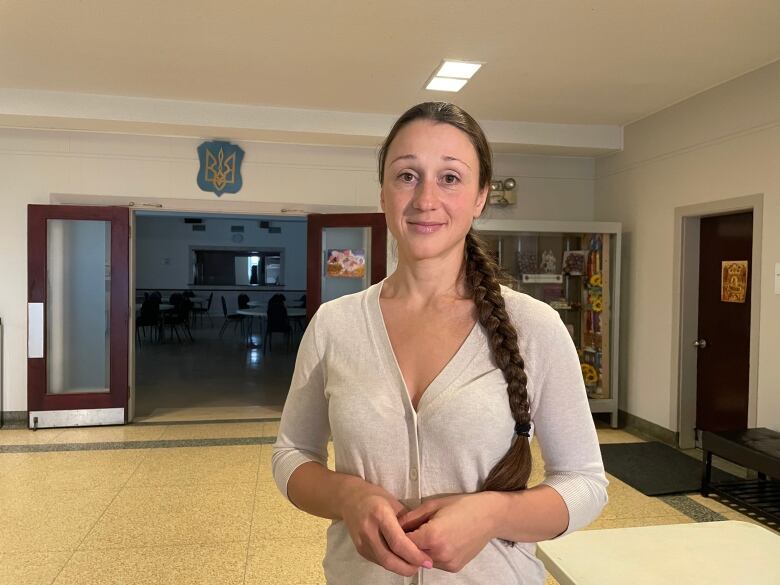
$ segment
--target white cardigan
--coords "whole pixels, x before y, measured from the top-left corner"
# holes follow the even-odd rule
[[[274,448],[272,473],[279,488],[286,496],[288,479],[298,466],[311,460],[327,465],[327,442],[332,435],[336,470],[382,486],[411,509],[437,494],[477,492],[494,465],[506,452],[515,436],[503,374],[494,364],[484,328],[477,324],[448,364],[424,392],[415,412],[390,343],[379,304],[382,282],[359,293],[338,298],[321,306],[304,334]],[[607,483],[575,347],[556,310],[524,294],[502,287],[508,313],[517,329],[520,351],[525,362],[534,436],[539,442],[545,464],[545,483],[559,492],[567,506],[570,520],[566,533],[583,528],[597,517],[605,504]],[[323,564],[328,585],[537,585],[545,582],[545,569],[535,556],[534,543],[519,543],[512,547],[498,540],[493,540],[457,575],[435,569],[419,571],[415,577],[403,578],[359,556],[342,521],[333,521],[327,532],[327,551]]]

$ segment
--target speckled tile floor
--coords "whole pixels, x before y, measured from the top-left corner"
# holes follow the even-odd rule
[[[320,561],[324,553],[326,521],[305,515],[283,500],[276,490],[270,471],[271,442],[278,428],[278,422],[263,420],[225,423],[131,425],[124,427],[67,429],[50,431],[0,430],[0,443],[22,452],[0,452],[0,585],[87,585],[98,584],[323,585]],[[729,519],[751,520],[714,501],[700,497],[648,498],[616,478],[610,478],[610,501],[601,517],[588,529],[612,528]],[[601,442],[625,442],[642,440],[624,431],[605,428],[598,430]],[[543,474],[539,451],[533,443],[536,464],[531,483],[539,482]],[[39,448],[65,448],[76,450],[38,452]],[[140,448],[116,448],[117,442],[128,446],[137,441]],[[546,585],[556,585],[551,576]]]

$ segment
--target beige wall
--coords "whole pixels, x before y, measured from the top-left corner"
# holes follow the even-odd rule
[[[774,266],[780,259],[780,61],[673,106],[625,128],[623,152],[596,161],[596,216],[598,220],[622,222],[625,231],[622,300],[622,324],[621,409],[672,430],[678,430],[672,413],[677,394],[671,380],[672,331],[674,214],[676,207],[763,193],[763,235],[759,243],[762,249],[760,328],[757,409],[757,423],[780,431],[780,295],[774,295]]]
[[[244,187],[238,195],[225,195],[220,199],[198,190],[195,180],[198,166],[196,148],[200,141],[178,138],[107,134],[0,129],[0,302],[0,314],[5,330],[3,382],[5,390],[2,407],[6,412],[26,410],[26,206],[32,203],[49,203],[52,193],[110,196],[164,198],[217,203],[227,208],[235,204],[273,203],[299,206],[316,205],[340,206],[347,211],[360,207],[377,208],[378,198],[374,149],[251,143],[241,143],[246,152],[243,169]],[[496,173],[500,176],[514,176],[518,182],[519,202],[516,207],[489,211],[487,217],[587,220],[593,219],[594,160],[588,158],[503,155],[496,156]]]

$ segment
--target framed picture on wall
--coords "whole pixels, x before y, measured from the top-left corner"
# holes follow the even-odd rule
[[[334,278],[363,278],[365,275],[365,264],[366,266],[365,251],[362,249],[329,249],[326,254],[326,276]]]

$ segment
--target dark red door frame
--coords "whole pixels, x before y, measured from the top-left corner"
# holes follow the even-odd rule
[[[307,319],[311,319],[321,304],[321,284],[323,265],[322,232],[323,228],[356,227],[366,227],[371,228],[371,257],[370,261],[371,273],[371,285],[379,282],[386,276],[387,238],[387,229],[384,213],[356,213],[354,214],[314,214],[308,215],[307,236],[307,294],[306,299]]]
[[[109,376],[110,393],[79,393],[56,395],[47,395],[46,340],[46,313],[44,309],[44,358],[28,358],[28,411],[73,410],[82,409],[124,408],[127,418],[128,390],[129,285],[129,209],[121,207],[73,206],[57,205],[28,205],[28,303],[47,303],[46,281],[47,253],[47,223],[48,219],[110,221],[111,227],[110,341]]]

